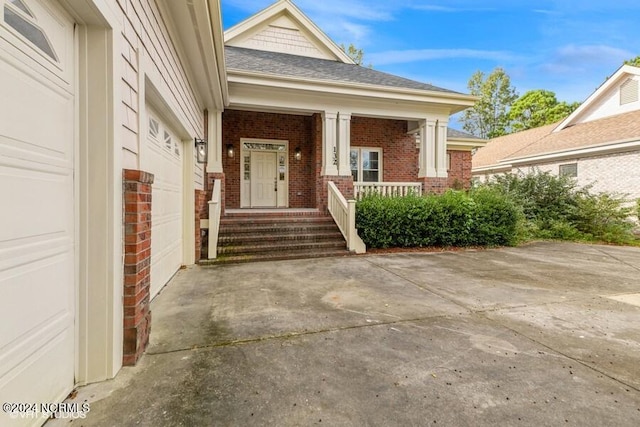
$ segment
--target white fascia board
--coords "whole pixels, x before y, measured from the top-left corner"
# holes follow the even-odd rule
[[[236,83],[281,89],[289,89],[301,91],[330,93],[334,95],[338,94],[391,100],[396,101],[409,101],[436,104],[449,107],[451,115],[474,105],[477,99],[475,96],[447,92],[431,91],[362,84],[358,83],[323,80],[315,80],[285,76],[278,76],[234,70],[228,70],[228,83]]]
[[[589,157],[608,154],[631,151],[640,150],[640,140],[636,139],[619,141],[583,148],[563,150],[532,156],[516,158],[510,158],[505,160],[514,165],[552,161],[581,157]]]
[[[402,101],[397,99],[370,97],[327,91],[306,91],[272,86],[266,87],[230,82],[230,109],[262,111],[278,111],[282,112],[309,114],[325,111],[348,111],[359,116],[406,120],[423,120],[428,117],[441,120],[449,120],[449,109],[446,105],[427,104],[424,100],[414,101]]]
[[[514,167],[510,164],[494,164],[494,165],[472,168],[472,175],[476,175],[492,173],[501,173],[508,172]]]
[[[489,142],[484,140],[470,139],[447,138],[447,144],[448,148],[453,149],[458,149],[471,150],[475,148],[484,147]]]
[[[633,75],[640,76],[640,67],[638,67],[627,65],[623,65],[609,78],[603,83],[571,114],[556,127],[552,132],[559,132],[577,121],[582,114],[598,101],[599,98],[611,88],[619,83],[622,77],[626,75]]]

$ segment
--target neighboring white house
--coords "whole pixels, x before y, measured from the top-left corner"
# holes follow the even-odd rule
[[[0,402],[59,402],[77,385],[113,378],[124,362],[133,363],[147,344],[149,300],[183,264],[194,264],[196,227],[193,202],[204,181],[203,167],[194,161],[194,138],[206,137],[205,115],[213,116],[224,108],[227,90],[219,0],[0,0],[0,193],[3,202],[0,219]],[[9,415],[1,412],[0,425],[39,425],[47,419],[8,420]],[[153,245],[148,237],[153,214]]]
[[[482,180],[499,173],[523,171],[527,172],[534,168],[544,171],[576,177],[579,186],[593,185],[593,191],[625,194],[632,199],[640,198],[640,68],[624,65],[609,78],[573,113],[561,122],[493,139],[473,156],[473,177]]]

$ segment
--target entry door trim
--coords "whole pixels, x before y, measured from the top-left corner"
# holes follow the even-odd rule
[[[240,207],[245,208],[258,207],[253,205],[252,200],[252,173],[251,156],[252,152],[271,152],[277,154],[276,161],[276,171],[277,185],[276,204],[272,207],[287,208],[289,204],[288,184],[289,180],[289,141],[285,140],[242,138],[240,142],[241,147],[240,152],[239,166],[240,180]]]

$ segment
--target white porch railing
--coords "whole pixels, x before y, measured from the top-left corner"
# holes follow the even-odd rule
[[[329,180],[328,185],[328,209],[346,240],[347,244],[349,250],[359,254],[366,252],[366,246],[362,240],[358,235],[355,226],[356,200],[351,200],[347,201],[333,182]]]
[[[406,196],[410,194],[421,195],[422,193],[422,183],[383,182],[354,182],[354,199],[359,200],[368,195],[374,194],[378,194],[385,197],[399,197]]]
[[[208,202],[209,208],[209,224],[208,247],[208,259],[215,259],[217,256],[217,248],[221,210],[221,180],[215,179],[212,194],[212,199]]]

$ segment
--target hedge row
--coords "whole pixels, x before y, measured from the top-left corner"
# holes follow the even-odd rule
[[[518,211],[513,203],[502,192],[489,189],[479,189],[468,195],[459,191],[451,190],[442,195],[412,196],[397,198],[386,198],[373,195],[358,201],[356,215],[356,225],[360,236],[369,248],[404,247],[449,246],[494,246],[515,244],[517,239]]]

